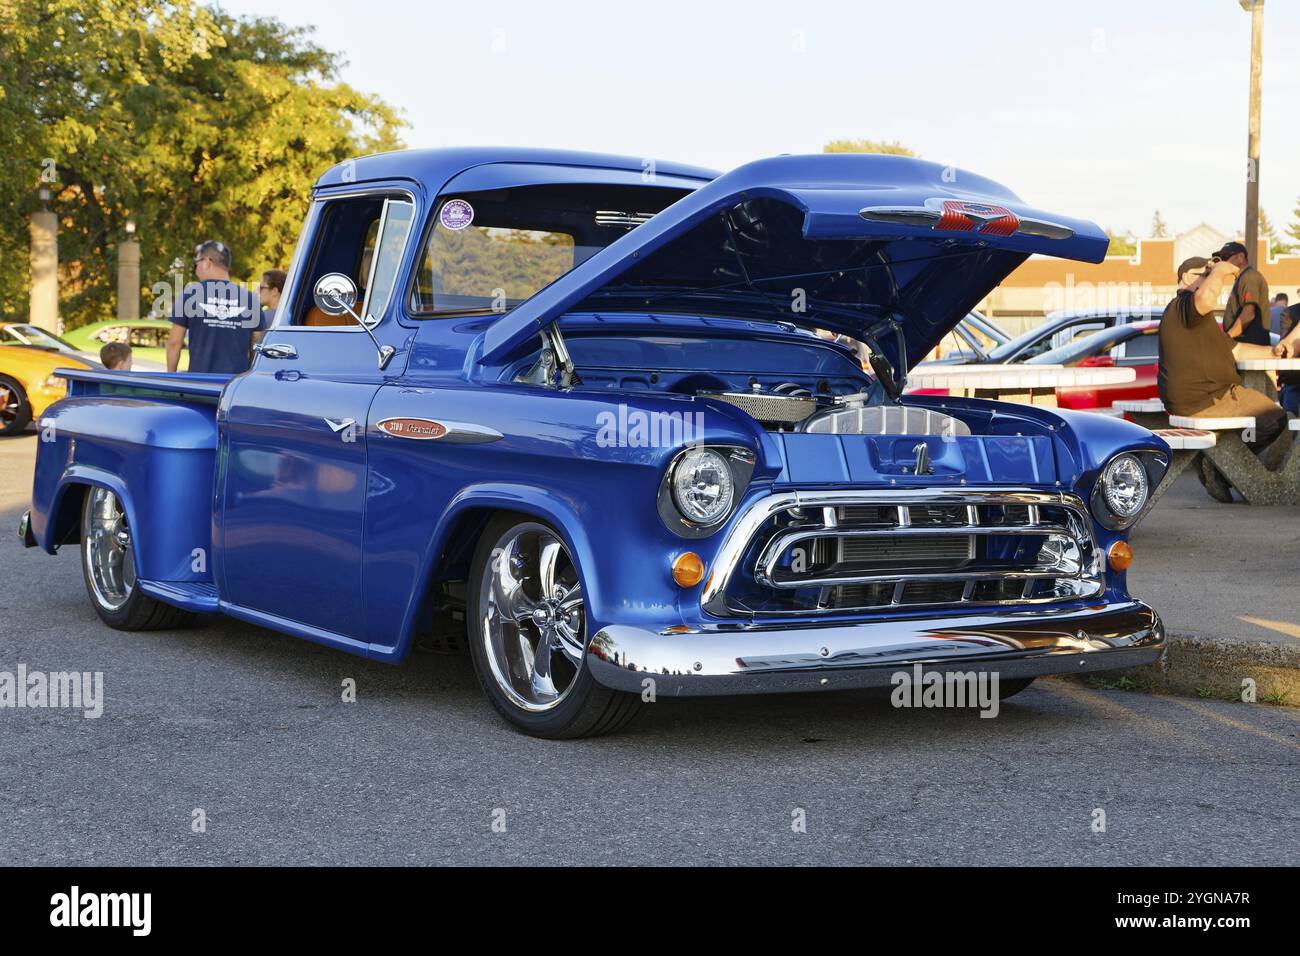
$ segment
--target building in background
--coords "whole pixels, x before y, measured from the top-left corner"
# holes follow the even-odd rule
[[[978,305],[978,309],[1014,335],[1036,325],[1046,314],[1058,310],[1113,308],[1166,304],[1176,292],[1175,265],[1192,256],[1207,256],[1232,238],[1203,223],[1172,238],[1155,238],[1139,240],[1136,255],[1109,256],[1099,265],[1033,256]],[[1267,240],[1260,240],[1254,262],[1268,282],[1272,293],[1285,292],[1296,302],[1300,282],[1300,255],[1267,256]],[[1224,289],[1222,306],[1228,294]]]

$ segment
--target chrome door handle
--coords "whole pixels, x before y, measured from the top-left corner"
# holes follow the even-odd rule
[[[296,348],[289,344],[271,344],[257,343],[253,348],[254,353],[265,356],[270,359],[296,359],[298,355]]]

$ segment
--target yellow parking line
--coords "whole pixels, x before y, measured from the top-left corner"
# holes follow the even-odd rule
[[[1300,740],[1284,736],[1223,714],[1201,702],[1180,698],[1169,698],[1184,707],[1220,723],[1295,750],[1300,751]],[[1261,705],[1242,705],[1248,707]]]
[[[1300,639],[1300,625],[1288,622],[1271,620],[1249,616],[1238,616],[1238,620],[1258,626],[1295,639]]]

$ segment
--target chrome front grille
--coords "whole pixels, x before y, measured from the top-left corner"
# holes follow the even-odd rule
[[[1100,551],[1093,537],[1091,520],[1081,499],[1073,495],[1010,489],[995,491],[800,492],[783,495],[737,525],[733,533],[748,534],[747,542],[726,541],[719,557],[720,586],[706,587],[705,607],[716,613],[810,613],[914,607],[1032,604],[1094,596],[1104,589]]]

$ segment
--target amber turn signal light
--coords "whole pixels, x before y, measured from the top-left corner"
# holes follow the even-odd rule
[[[1108,551],[1109,564],[1113,570],[1120,572],[1124,571],[1131,565],[1133,558],[1133,552],[1130,546],[1124,541],[1118,541],[1111,545]]]
[[[704,567],[703,562],[699,555],[693,552],[687,551],[677,556],[672,563],[672,572],[674,581],[681,587],[690,588],[700,583],[704,575]]]

